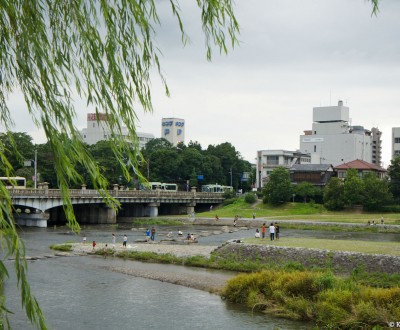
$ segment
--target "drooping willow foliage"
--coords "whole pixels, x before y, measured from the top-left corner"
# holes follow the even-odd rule
[[[132,171],[140,176],[137,170],[140,159],[135,126],[137,110],[152,111],[150,77],[152,70],[157,70],[167,95],[169,91],[161,71],[158,47],[154,44],[155,28],[160,22],[157,12],[161,2],[154,0],[1,0],[0,5],[0,123],[8,133],[14,125],[13,109],[9,109],[7,102],[9,96],[17,92],[21,94],[34,123],[44,131],[54,154],[54,167],[63,197],[65,211],[71,228],[78,233],[79,227],[73,214],[68,188],[71,182],[82,183],[82,179],[76,168],[84,165],[94,185],[101,193],[110,206],[117,207],[118,203],[107,194],[108,182],[86,149],[74,124],[76,113],[74,106],[75,99],[83,100],[98,113],[105,113],[108,124],[112,132],[113,151],[123,170],[125,178],[129,181]],[[46,327],[43,315],[36,301],[31,295],[26,277],[27,266],[24,257],[24,246],[18,236],[13,222],[10,196],[4,186],[0,186],[1,201],[0,224],[1,243],[5,258],[11,255],[16,258],[15,265],[23,305],[31,322],[41,329]],[[207,58],[211,59],[211,49],[214,44],[223,52],[227,52],[229,46],[236,45],[239,28],[233,12],[232,0],[196,0],[205,36]],[[180,17],[181,13],[178,0],[169,0],[170,7],[177,20],[183,43],[187,37]],[[13,170],[4,153],[5,145],[0,145],[0,169],[11,177]],[[121,138],[121,126],[127,127],[130,137],[126,140]],[[9,276],[4,263],[0,260],[0,272],[3,276]],[[1,304],[2,311],[6,312],[5,305]]]
[[[72,211],[68,189],[70,182],[79,183],[83,180],[75,169],[84,165],[94,185],[103,195],[110,206],[117,207],[117,202],[107,195],[107,181],[86,149],[74,124],[76,116],[74,102],[76,98],[83,100],[98,113],[106,113],[108,124],[112,131],[113,151],[124,171],[125,178],[129,180],[131,171],[136,171],[140,156],[138,151],[135,123],[138,110],[152,111],[150,73],[156,69],[168,96],[169,91],[161,70],[158,47],[154,44],[155,28],[160,22],[156,9],[168,1],[154,0],[0,0],[0,125],[4,127],[7,134],[14,126],[13,109],[9,109],[7,102],[9,96],[15,93],[22,95],[32,120],[38,128],[43,129],[54,153],[54,167],[63,196],[65,211],[71,228],[78,233],[79,227]],[[35,299],[31,294],[26,276],[27,268],[23,243],[18,237],[12,216],[12,204],[7,190],[0,182],[0,241],[3,259],[0,263],[0,277],[9,276],[3,260],[10,256],[15,257],[15,267],[22,298],[22,303],[31,322],[39,328],[46,329],[44,317]],[[211,59],[213,45],[219,47],[220,52],[227,52],[228,48],[236,45],[239,28],[233,10],[233,0],[192,0],[198,7],[206,42],[206,56]],[[187,40],[181,18],[181,12],[178,0],[169,0],[170,7],[180,29],[183,43]],[[5,146],[0,144],[0,170],[10,176],[14,173],[5,155]],[[126,126],[129,133],[129,144],[121,138],[121,126]],[[374,15],[378,10],[378,0],[371,0]],[[4,299],[0,299],[0,310],[6,315]],[[14,144],[12,152],[19,156]]]

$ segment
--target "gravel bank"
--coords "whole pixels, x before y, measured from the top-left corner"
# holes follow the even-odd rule
[[[202,256],[209,257],[212,251],[214,251],[218,246],[209,246],[201,245],[193,243],[193,244],[180,245],[176,244],[150,243],[135,243],[131,244],[128,244],[126,248],[122,247],[119,243],[115,245],[115,252],[127,251],[148,252],[153,252],[159,254],[170,254],[174,255],[178,257],[186,257],[199,255]],[[73,244],[73,253],[82,253],[87,254],[95,252],[92,247],[89,243],[83,244],[82,242]],[[105,243],[100,243],[96,245],[95,251],[97,251],[106,248]],[[112,248],[110,244],[106,247]]]
[[[139,269],[115,266],[105,266],[104,268],[108,270],[133,276],[146,278],[174,284],[180,285],[213,293],[219,293],[226,284],[229,279],[237,274],[233,272],[206,271],[195,273],[189,272],[187,267],[181,266],[174,267],[181,267],[181,271],[177,272],[171,272],[165,269],[160,265],[160,270],[153,267],[146,268],[145,264],[144,268]],[[171,254],[178,257],[201,256],[209,257],[212,251],[217,250],[217,246],[205,246],[194,244],[179,245],[158,243],[136,243],[130,244],[125,248],[116,244],[115,249],[117,252],[124,251],[153,252],[159,254]],[[79,255],[93,254],[93,247],[89,244],[77,243],[73,245],[72,254]],[[99,243],[95,249],[96,251],[106,248],[105,244]]]

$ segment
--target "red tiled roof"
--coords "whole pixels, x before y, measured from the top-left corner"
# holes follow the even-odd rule
[[[385,172],[387,171],[383,168],[375,164],[369,163],[365,161],[357,159],[356,160],[333,167],[336,169],[350,169],[367,170],[371,170],[381,172]]]

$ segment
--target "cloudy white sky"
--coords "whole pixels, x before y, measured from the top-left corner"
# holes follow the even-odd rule
[[[157,42],[163,53],[161,63],[171,91],[171,98],[165,96],[156,77],[153,81],[154,112],[150,114],[139,113],[138,131],[152,133],[157,137],[161,137],[161,117],[176,117],[186,119],[186,143],[197,140],[205,149],[209,144],[232,143],[245,159],[254,162],[257,150],[270,149],[295,150],[299,148],[299,136],[312,125],[312,108],[316,106],[336,105],[340,99],[349,107],[352,124],[367,128],[378,127],[383,133],[383,161],[385,167],[390,164],[391,150],[391,127],[400,126],[400,37],[400,0],[381,0],[379,16],[371,16],[372,5],[366,0],[237,0],[235,7],[241,30],[240,38],[241,44],[227,55],[220,55],[216,49],[211,63],[206,61],[203,37],[199,23],[200,12],[191,3],[196,1],[181,0],[182,14],[187,32],[191,40],[187,46],[183,47],[173,18],[165,8],[159,12],[162,26],[157,36]],[[25,131],[34,137],[36,143],[43,143],[43,134],[35,128],[31,122],[19,120],[15,131]],[[82,106],[78,106],[77,128],[86,128],[86,114],[91,111]],[[14,99],[13,104],[16,110],[23,112],[23,104]]]

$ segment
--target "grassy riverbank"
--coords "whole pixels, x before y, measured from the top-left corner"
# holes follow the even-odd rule
[[[400,213],[370,213],[359,211],[346,211],[336,212],[328,211],[321,205],[313,203],[287,203],[281,206],[275,207],[259,202],[253,205],[245,203],[244,199],[239,199],[231,204],[214,208],[212,212],[209,211],[196,214],[196,217],[214,218],[216,214],[220,217],[234,218],[237,215],[244,218],[252,218],[254,212],[257,218],[264,218],[267,220],[277,220],[281,219],[317,221],[332,222],[357,223],[367,223],[368,221],[380,223],[381,216],[383,216],[385,224],[396,224],[400,225]]]
[[[309,321],[328,329],[363,329],[375,327],[377,329],[387,327],[389,322],[393,322],[400,319],[400,287],[386,288],[372,288],[359,283],[352,278],[340,278],[327,271],[323,272],[297,271],[286,271],[266,270],[258,273],[240,275],[229,281],[221,296],[225,299],[235,303],[244,304],[253,310],[263,311],[272,315],[298,320]]]
[[[383,254],[396,256],[400,256],[400,244],[397,242],[365,241],[351,240],[329,239],[317,238],[286,237],[279,240],[270,241],[269,238],[264,240],[257,238],[244,239],[244,243],[279,246],[321,249],[335,251],[341,251],[356,252],[370,254]]]

